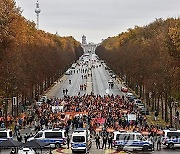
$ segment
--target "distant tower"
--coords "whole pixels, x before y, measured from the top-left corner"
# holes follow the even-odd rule
[[[87,44],[86,40],[86,36],[84,34],[82,37],[82,45],[83,45]]]
[[[41,11],[39,7],[39,3],[38,0],[37,0],[36,5],[35,12],[37,15],[37,26],[36,24],[37,28],[38,30],[39,28],[39,15]]]

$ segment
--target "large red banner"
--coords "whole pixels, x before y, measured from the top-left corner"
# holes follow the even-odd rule
[[[102,124],[104,124],[106,120],[105,118],[97,118],[97,121],[95,122]]]

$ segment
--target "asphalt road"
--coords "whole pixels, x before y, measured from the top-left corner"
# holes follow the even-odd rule
[[[85,65],[76,66],[76,68],[74,69],[68,69],[73,71],[72,75],[67,75],[67,78],[54,96],[58,98],[62,98],[64,97],[63,93],[63,89],[67,89],[68,91],[68,95],[73,96],[79,95],[78,94],[79,91],[81,96],[87,93],[86,92],[85,90],[80,90],[80,85],[85,84],[87,83],[87,79],[82,79],[82,75],[88,75],[88,73],[84,73],[79,70],[85,69],[83,70],[88,69],[92,66],[95,66],[95,68],[92,68],[92,87],[93,87],[92,91],[95,95],[99,95],[103,96],[109,94],[118,95],[122,95],[117,85],[115,84],[112,89],[111,87],[110,89],[108,82],[110,79],[114,81],[116,83],[116,81],[110,77],[110,75],[108,71],[106,70],[105,69],[104,65],[101,64],[101,61],[97,61],[96,55],[92,55],[90,58],[92,60],[88,62],[87,66]],[[70,84],[69,85],[69,81],[70,79],[72,83]],[[93,61],[96,60],[96,62]],[[89,59],[88,57],[87,60]]]

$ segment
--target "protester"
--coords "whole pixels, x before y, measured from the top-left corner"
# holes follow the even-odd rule
[[[68,134],[67,137],[67,147],[69,150],[70,139]]]
[[[98,134],[97,134],[95,138],[96,146],[97,149],[100,149],[100,138]]]

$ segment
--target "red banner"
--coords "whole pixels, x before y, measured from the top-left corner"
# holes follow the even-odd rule
[[[97,121],[95,122],[102,124],[104,124],[106,120],[105,118],[97,118]]]

